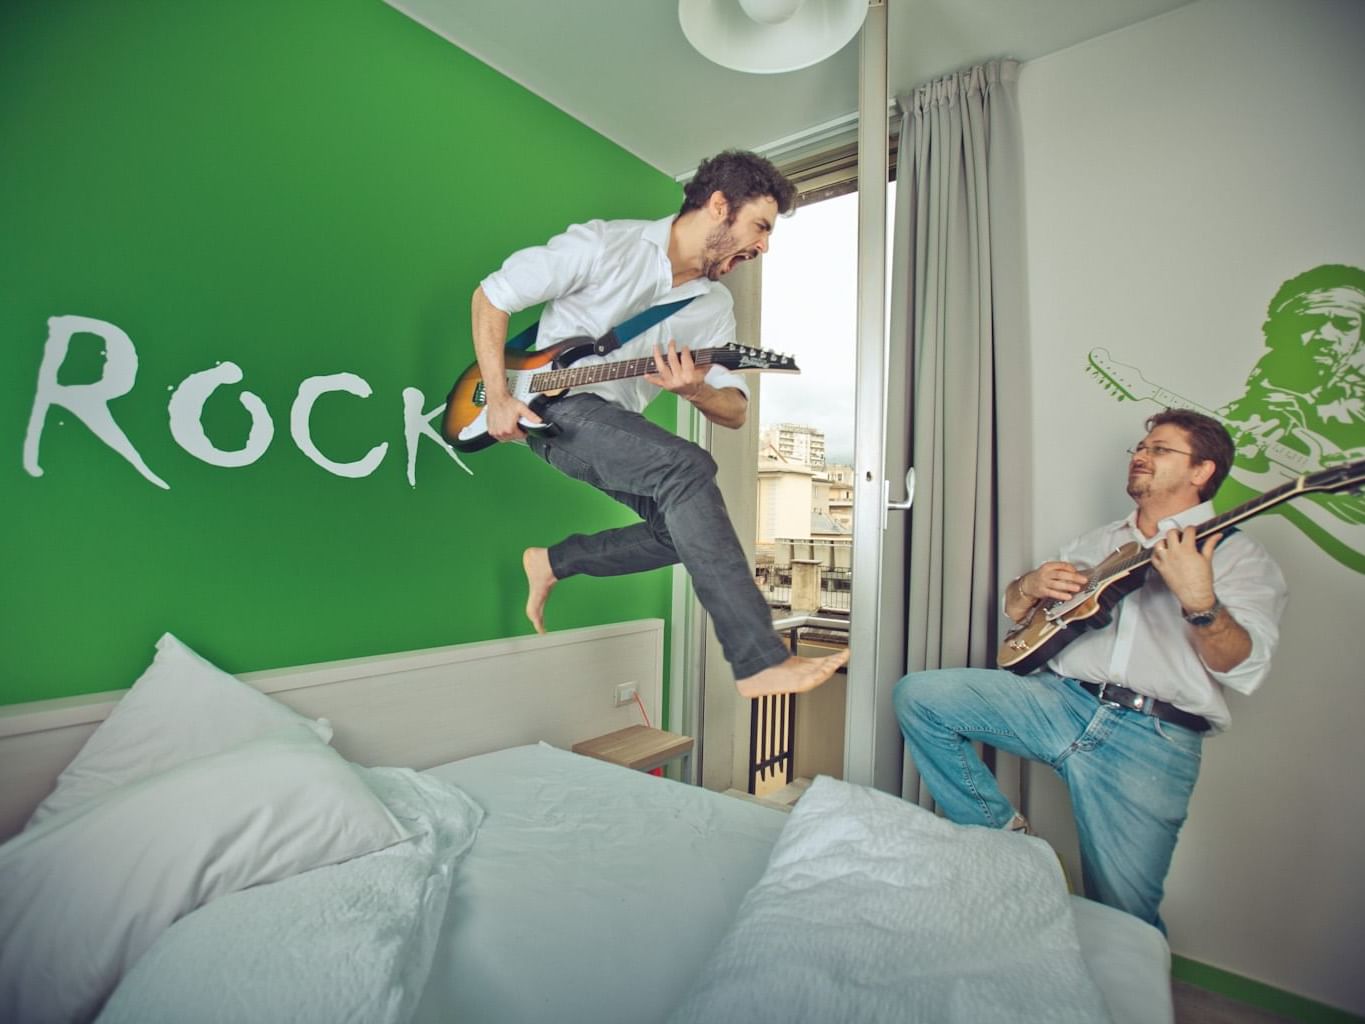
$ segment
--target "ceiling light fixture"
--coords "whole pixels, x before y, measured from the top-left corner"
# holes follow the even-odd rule
[[[766,74],[794,71],[816,64],[842,49],[857,33],[867,13],[868,0],[679,0],[679,21],[686,38],[704,57],[722,66],[742,72]]]

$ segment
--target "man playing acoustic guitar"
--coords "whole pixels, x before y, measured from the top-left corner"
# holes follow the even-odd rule
[[[1027,831],[1027,822],[1010,804],[972,746],[973,739],[1053,767],[1068,785],[1078,833],[1086,895],[1164,928],[1158,914],[1167,871],[1198,773],[1203,737],[1231,723],[1223,688],[1250,694],[1267,675],[1287,594],[1283,575],[1259,543],[1243,532],[1213,533],[1197,544],[1195,526],[1213,517],[1210,500],[1230,468],[1234,453],[1231,438],[1215,419],[1187,410],[1167,410],[1148,419],[1146,437],[1130,452],[1127,491],[1137,506],[1129,516],[1078,537],[1059,556],[1014,579],[1004,588],[1003,611],[1018,624],[1028,619],[1040,602],[1070,600],[1090,583],[1080,566],[1096,566],[1125,542],[1136,541],[1150,554],[1150,568],[1138,587],[1117,604],[1108,623],[1081,633],[1034,674],[1023,677],[1001,669],[949,669],[909,674],[898,683],[893,697],[901,728],[919,771],[945,814],[960,823]]]
[[[544,632],[544,606],[555,583],[571,575],[615,576],[683,563],[713,623],[740,693],[747,697],[810,690],[827,680],[847,661],[848,651],[821,658],[794,658],[772,627],[771,611],[756,584],[715,480],[716,464],[703,449],[648,421],[641,412],[661,388],[692,404],[712,423],[736,429],[746,421],[748,391],[741,377],[720,367],[696,365],[691,349],[734,341],[736,327],[730,294],[715,282],[739,264],[766,252],[777,215],[792,208],[793,187],[767,160],[750,153],[730,151],[703,162],[686,188],[680,213],[657,221],[596,221],[573,226],[545,245],[516,252],[473,293],[473,344],[486,390],[488,435],[499,441],[525,440],[534,452],[566,475],[588,483],[634,510],[643,522],[587,536],[576,534],[548,548],[531,547],[522,556],[529,589],[526,613],[538,632]],[[536,343],[543,348],[572,337],[597,338],[651,307],[691,298],[687,306],[619,348],[614,358],[652,355],[655,372],[632,380],[611,379],[576,388],[542,406],[555,432],[537,432],[543,418],[507,387],[505,347],[510,314],[545,302]]]

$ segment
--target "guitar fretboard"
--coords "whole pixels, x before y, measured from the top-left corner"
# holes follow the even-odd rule
[[[530,378],[530,386],[533,391],[544,393],[571,387],[636,377],[655,372],[656,368],[653,358],[646,357],[558,369],[535,374]],[[695,365],[725,364],[736,362],[735,353],[722,349],[703,349],[692,353]]]
[[[1207,520],[1196,527],[1196,539],[1201,540],[1225,527],[1258,514],[1266,509],[1287,499],[1297,493],[1304,483],[1303,479],[1294,479],[1226,512]],[[1151,561],[1150,549],[1143,550],[1112,564],[1104,564],[1102,577],[1097,571],[1090,576],[1090,583],[1092,587],[1104,579],[1120,576],[1143,566]]]

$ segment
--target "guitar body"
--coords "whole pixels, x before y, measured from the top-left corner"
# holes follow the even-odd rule
[[[1067,602],[1046,601],[1039,604],[1023,624],[1008,634],[1000,646],[997,658],[998,666],[1023,675],[1045,666],[1048,660],[1087,630],[1102,628],[1111,621],[1113,607],[1124,597],[1140,586],[1145,578],[1147,565],[1116,573],[1115,568],[1134,557],[1141,548],[1135,541],[1119,548],[1088,574],[1092,583]]]
[[[470,365],[458,379],[448,397],[442,428],[443,437],[456,449],[465,452],[478,451],[498,443],[487,431],[485,383],[477,361]],[[535,391],[530,383],[537,372],[566,367],[593,350],[594,342],[587,338],[571,338],[539,351],[527,351],[511,348],[504,350],[504,360],[509,392],[543,417],[542,409],[548,395]],[[554,434],[553,424],[538,426],[524,422],[522,427],[530,432]]]

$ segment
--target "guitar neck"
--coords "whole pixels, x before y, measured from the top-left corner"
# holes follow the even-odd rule
[[[532,375],[530,382],[531,390],[542,394],[582,385],[632,378],[655,372],[656,367],[652,356],[550,370]],[[709,365],[716,361],[717,349],[704,349],[691,353],[695,365]]]
[[[1227,527],[1250,518],[1297,495],[1303,488],[1304,479],[1296,478],[1253,499],[1196,526],[1196,539],[1201,540]],[[1146,566],[1151,560],[1150,548],[1142,551],[1111,565],[1104,565],[1106,577],[1120,576]]]

